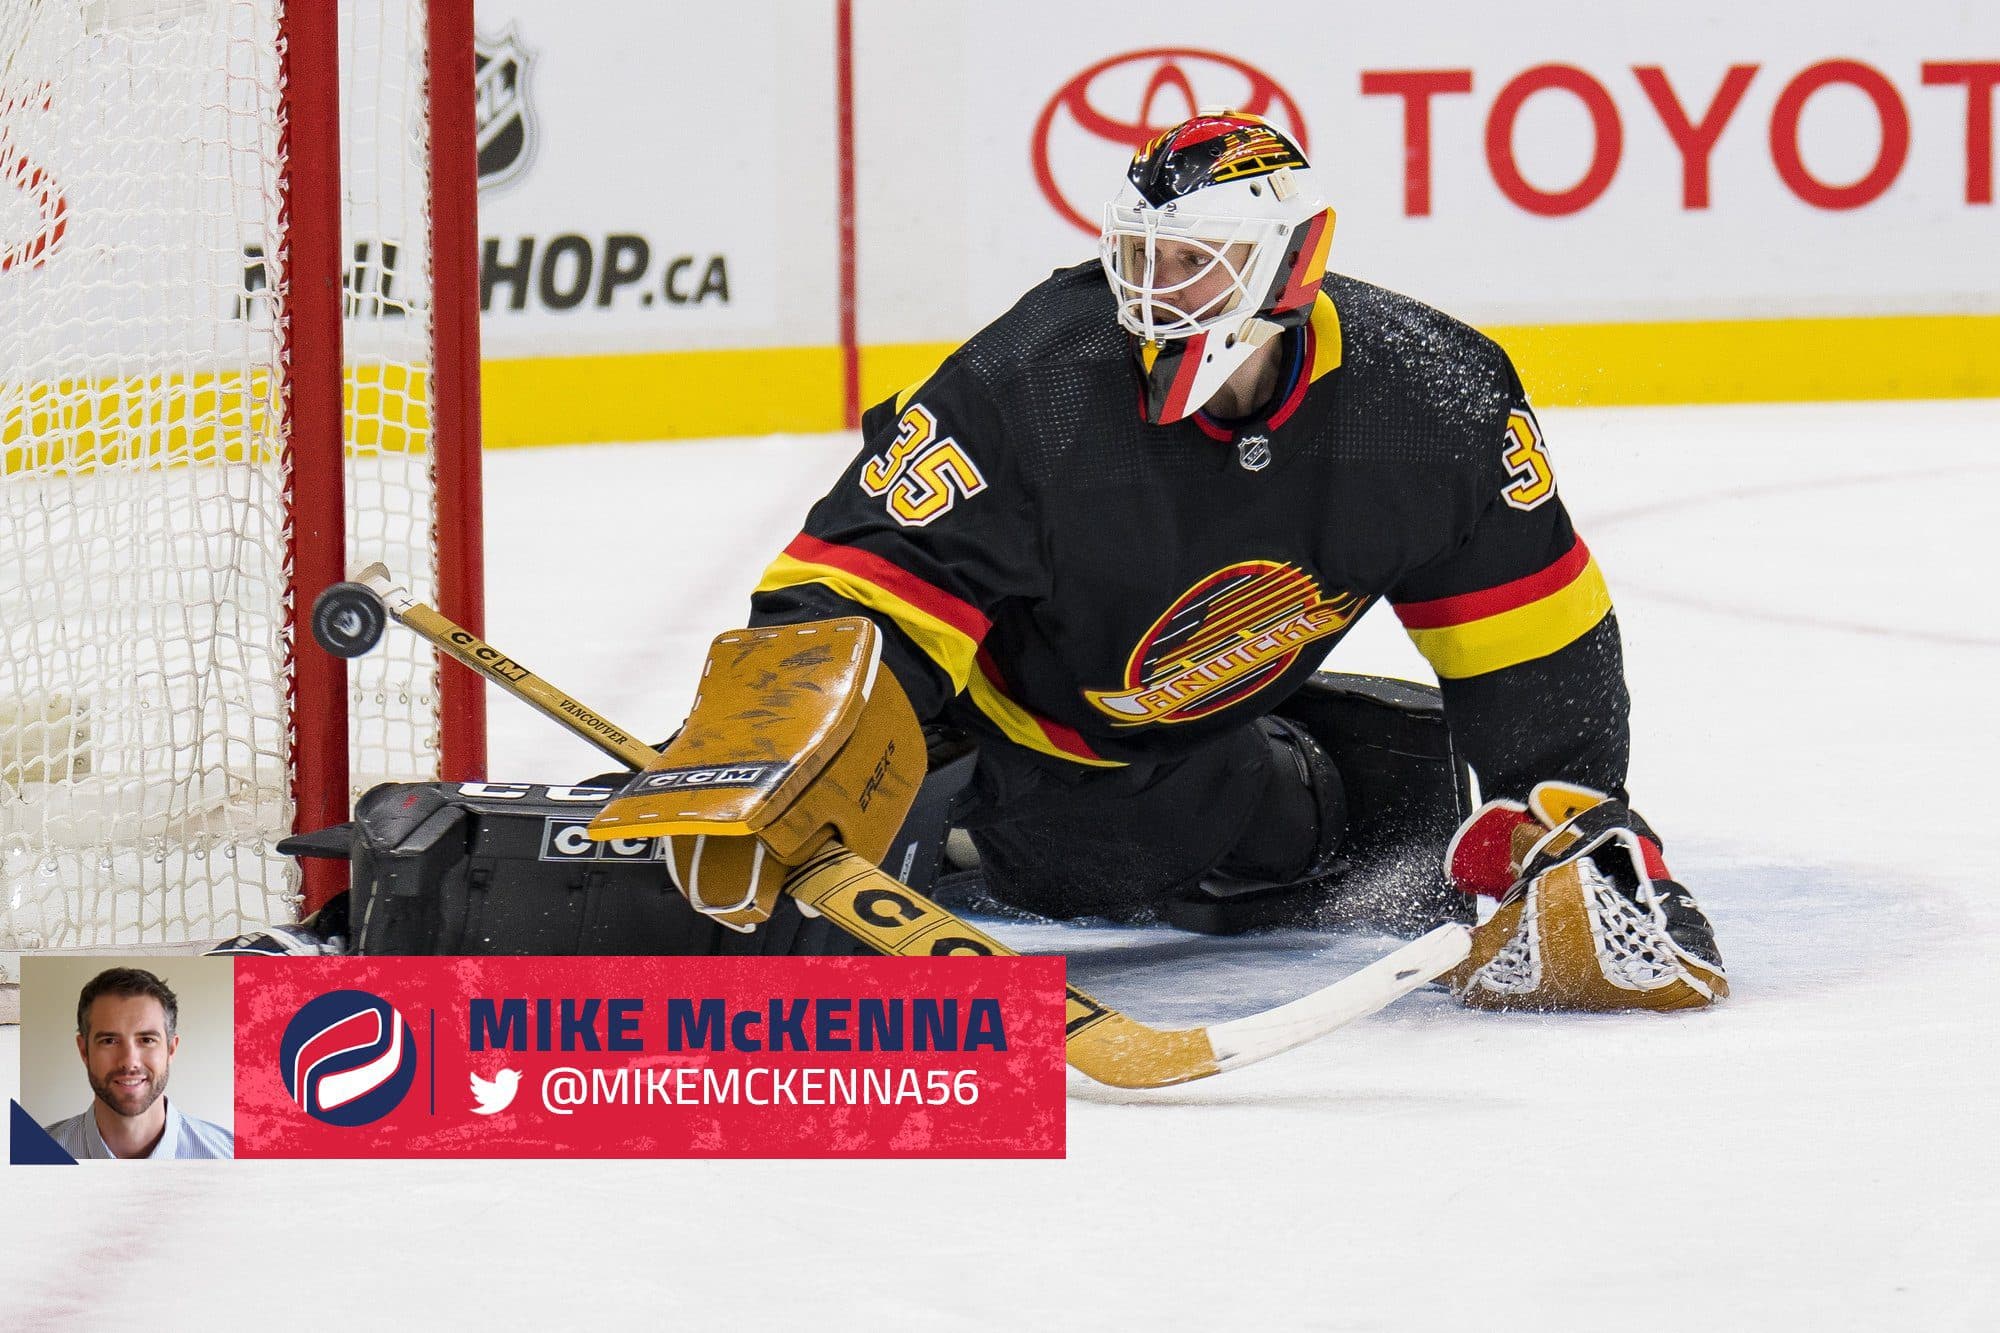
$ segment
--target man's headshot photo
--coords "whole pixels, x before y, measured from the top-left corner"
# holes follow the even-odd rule
[[[194,1102],[185,1106],[170,1092],[183,1042],[181,999],[155,969],[120,964],[95,971],[74,994],[74,1051],[85,1075],[91,1102],[79,1113],[43,1125],[52,1138],[76,1160],[233,1158],[233,1130],[196,1115]],[[219,1033],[214,1023],[202,1024],[198,1041],[211,1045],[229,1041],[226,1016]],[[44,1003],[55,998],[31,983],[30,987]],[[210,1065],[228,1052],[204,1051]],[[77,1093],[72,1076],[70,1097]]]

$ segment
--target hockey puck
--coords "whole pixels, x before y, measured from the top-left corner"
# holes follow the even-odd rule
[[[311,620],[311,630],[316,641],[329,653],[344,658],[354,658],[369,652],[379,643],[387,624],[387,611],[380,597],[365,584],[342,582],[328,586],[315,600]]]

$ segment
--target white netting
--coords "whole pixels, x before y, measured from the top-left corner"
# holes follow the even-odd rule
[[[418,599],[435,606],[437,556],[432,522],[428,377],[432,348],[428,156],[425,114],[424,4],[418,0],[374,0],[342,6],[343,88],[343,234],[352,269],[346,325],[348,466],[348,570],[375,559],[386,563]],[[439,742],[437,662],[414,635],[397,633],[385,639],[383,649],[350,663],[352,784],[356,793],[384,780],[435,776]]]
[[[1582,907],[1589,927],[1598,969],[1606,981],[1622,989],[1642,992],[1661,989],[1686,976],[1650,883],[1643,881],[1629,894],[1584,854],[1573,862]],[[1495,956],[1475,974],[1474,986],[1495,995],[1516,997],[1534,994],[1543,985],[1542,900],[1546,882],[1539,879],[1525,891],[1520,919],[1515,931]]]
[[[1600,969],[1607,980],[1622,988],[1640,991],[1654,990],[1668,985],[1685,975],[1651,883],[1642,880],[1634,892],[1639,901],[1623,892],[1588,860],[1583,863],[1583,878]]]
[[[1517,996],[1531,994],[1542,985],[1539,895],[1536,886],[1531,886],[1524,895],[1519,922],[1514,933],[1490,961],[1476,972],[1476,984],[1481,988],[1499,995]]]
[[[0,951],[213,938],[296,910],[296,869],[271,849],[292,820],[286,693],[286,482],[279,337],[286,296],[278,225],[283,186],[277,0],[55,0],[0,5]],[[435,586],[427,393],[430,308],[421,0],[342,3],[344,238],[348,258],[349,556],[387,560],[423,596]],[[436,773],[435,661],[408,636],[349,675],[355,686],[355,782]]]

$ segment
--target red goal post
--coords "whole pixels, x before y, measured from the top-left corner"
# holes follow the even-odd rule
[[[12,52],[0,90],[0,320],[0,956],[60,948],[175,947],[313,910],[340,887],[338,862],[305,872],[273,850],[280,836],[345,820],[355,790],[385,779],[472,778],[484,770],[483,682],[403,636],[351,666],[320,651],[305,627],[314,596],[356,562],[383,558],[470,628],[482,623],[473,5],[454,0],[81,0],[0,14],[0,48]]]
[[[478,634],[483,628],[483,563],[480,488],[477,172],[472,0],[433,0],[421,5],[425,22],[429,230],[432,264],[432,353],[429,378],[436,588],[441,610],[455,604],[459,622]],[[292,678],[298,752],[296,830],[310,831],[343,821],[351,808],[346,663],[318,649],[303,626],[317,591],[346,577],[343,357],[292,358],[293,512],[311,514],[319,530],[293,529]],[[290,259],[295,303],[291,344],[343,347],[344,264],[338,220],[342,218],[340,84],[337,8],[292,0],[280,18],[282,77],[289,92]],[[439,777],[458,782],[484,774],[484,684],[455,663],[439,663]],[[303,908],[311,913],[345,885],[338,862],[305,862]]]

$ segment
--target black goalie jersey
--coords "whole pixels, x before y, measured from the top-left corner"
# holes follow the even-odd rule
[[[944,717],[1066,765],[1108,766],[1168,758],[1276,707],[1377,600],[1387,600],[1442,681],[1452,732],[1492,797],[1558,777],[1622,794],[1627,755],[1626,698],[1616,626],[1603,578],[1564,511],[1535,418],[1505,352],[1478,332],[1408,298],[1340,276],[1327,277],[1308,326],[1286,336],[1280,391],[1260,416],[1239,422],[1199,415],[1162,427],[1141,420],[1141,380],[1096,264],[1059,271],[953,354],[930,378],[866,413],[861,452],[757,586],[754,624],[865,613],[885,629],[887,660],[923,718]]]

